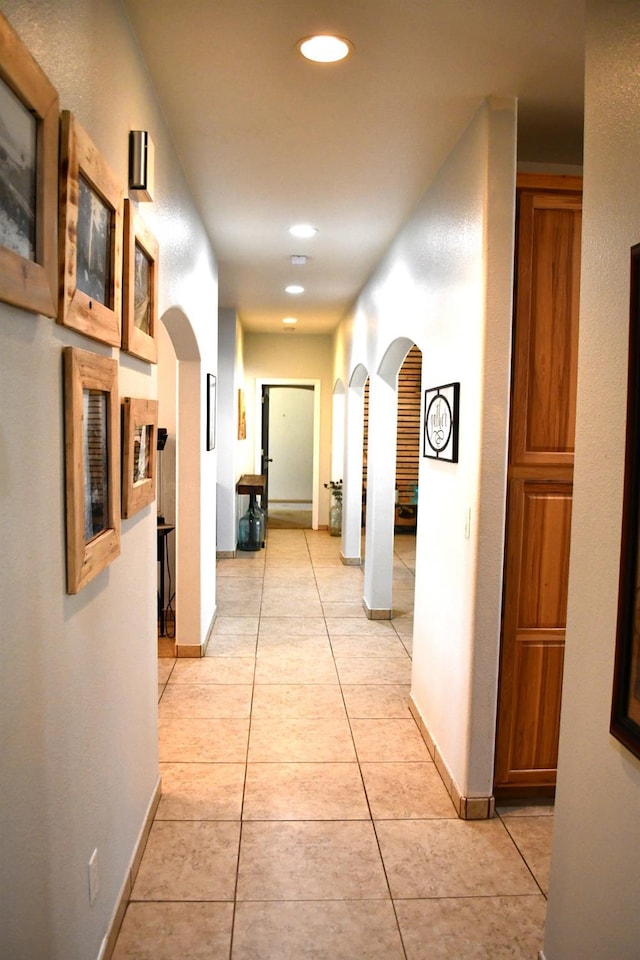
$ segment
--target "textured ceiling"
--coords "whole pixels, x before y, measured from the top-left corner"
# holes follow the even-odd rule
[[[280,333],[284,316],[298,316],[298,333],[326,333],[335,328],[485,96],[517,96],[519,104],[518,160],[581,164],[584,52],[584,0],[257,0],[124,0],[191,186],[214,246],[220,270],[220,306],[236,308],[246,329]],[[314,32],[336,32],[354,43],[352,58],[340,64],[311,65],[297,54],[296,41]],[[312,222],[320,231],[313,240],[295,241],[287,232],[291,223]],[[306,286],[301,298],[284,294],[284,286],[296,282]],[[305,266],[291,266],[291,254],[307,254]]]

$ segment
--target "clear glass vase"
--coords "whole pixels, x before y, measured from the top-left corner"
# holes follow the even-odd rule
[[[342,531],[342,504],[341,500],[337,500],[333,497],[332,500],[329,512],[329,521],[328,528],[330,536],[340,536]]]

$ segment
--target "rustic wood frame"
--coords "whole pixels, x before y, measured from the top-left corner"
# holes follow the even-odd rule
[[[67,593],[76,594],[120,554],[120,424],[118,390],[118,361],[69,346],[64,351],[65,466],[66,471],[66,527]],[[106,528],[91,540],[85,539],[85,480],[86,476],[85,427],[83,420],[83,393],[85,389],[102,391],[107,395],[107,439],[106,448],[108,477],[107,517]]]
[[[123,424],[122,441],[122,518],[127,519],[155,500],[156,488],[157,454],[156,456],[157,436],[158,402],[154,400],[146,400],[125,397],[122,403]],[[136,430],[141,427],[150,427],[149,446],[149,466],[148,475],[140,480],[134,480],[135,458],[135,444]]]
[[[147,228],[135,207],[129,199],[124,200],[124,245],[122,346],[125,351],[150,363],[157,363],[158,350],[157,342],[158,292],[158,244],[151,231]],[[149,263],[150,275],[150,334],[135,326],[135,245],[139,246]]]
[[[57,92],[8,22],[0,12],[0,78],[36,119],[37,125],[36,219],[35,260],[23,257],[6,247],[0,245],[0,299],[14,306],[53,318],[57,317],[57,185],[58,171],[59,101]]]
[[[60,278],[58,322],[96,340],[119,347],[121,342],[123,191],[110,169],[85,131],[70,112],[62,111],[60,154],[59,259]],[[110,269],[108,303],[104,305],[77,288],[79,185],[81,175],[110,211]]]
[[[640,243],[631,248],[629,350],[625,470],[617,628],[610,731],[631,753],[640,759],[640,539],[638,526],[640,519]]]

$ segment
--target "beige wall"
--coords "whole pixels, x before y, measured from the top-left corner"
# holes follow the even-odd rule
[[[0,592],[4,639],[0,670],[0,722],[2,733],[0,813],[0,956],[18,960],[95,960],[100,950],[158,779],[156,595],[157,573],[155,504],[122,523],[122,554],[75,597],[66,594],[63,409],[61,367],[62,347],[70,345],[119,358],[119,395],[146,398],[158,396],[156,368],[78,335],[47,319],[0,304],[0,505],[3,521]],[[104,156],[119,181],[126,187],[129,129],[149,129],[156,146],[156,202],[140,206],[142,215],[160,242],[160,313],[180,311],[180,323],[190,326],[202,364],[215,371],[217,280],[213,258],[119,0],[3,0],[2,9],[58,90],[61,108],[72,110]],[[93,906],[88,897],[88,862],[97,848],[100,890]],[[204,527],[203,550],[215,549],[215,518],[193,506]],[[215,484],[215,456],[197,463],[198,487]],[[201,423],[200,398],[196,395],[190,422]],[[196,583],[196,622],[202,613]]]
[[[637,960],[640,949],[640,762],[611,737],[609,729],[617,607],[624,456],[629,302],[629,247],[640,241],[640,197],[638,193],[638,145],[640,141],[640,102],[638,96],[638,64],[640,60],[640,5],[622,0],[587,0],[587,41],[583,243],[574,503],[558,785],[545,951],[547,960]]]
[[[337,336],[335,377],[349,385],[358,364],[371,376],[370,403],[378,385],[375,374],[395,351],[398,367],[413,342],[423,354],[423,387],[460,381],[460,463],[450,464],[420,458],[412,697],[463,796],[487,797],[492,791],[494,738],[500,622],[510,353],[515,179],[516,101],[490,99],[476,112],[418,206],[363,291]],[[395,399],[388,390],[376,415],[369,416],[369,446],[382,431],[383,413]],[[387,502],[394,503],[395,472],[386,470]],[[383,462],[396,455],[389,430],[389,447],[379,458]],[[470,535],[465,537],[466,512],[471,512]],[[375,556],[374,576],[384,567]],[[344,483],[360,481],[347,476]]]

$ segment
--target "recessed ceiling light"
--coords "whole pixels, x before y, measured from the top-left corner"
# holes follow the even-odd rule
[[[285,317],[287,318],[283,318],[282,323],[285,325],[294,325],[298,323],[297,318],[291,317]]]
[[[289,228],[289,232],[294,236],[300,238],[311,238],[318,232],[317,228],[309,224],[298,224]]]
[[[334,35],[316,35],[299,40],[298,47],[302,55],[307,59],[315,62],[326,63],[336,62],[342,60],[348,56],[351,50],[352,46],[348,40]]]
[[[302,286],[293,284],[286,287],[285,292],[292,294],[300,294],[304,292],[304,287]]]

